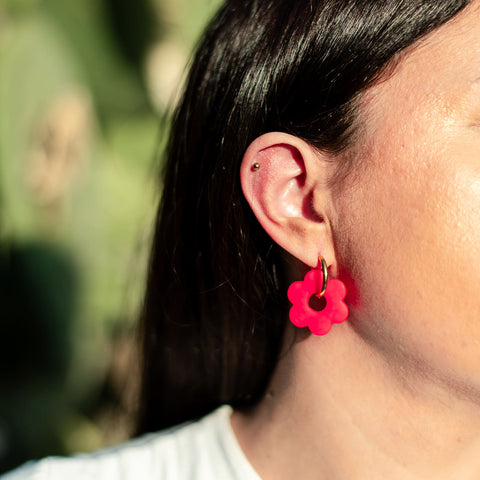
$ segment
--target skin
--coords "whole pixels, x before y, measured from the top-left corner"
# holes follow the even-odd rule
[[[349,318],[323,338],[297,332],[292,325],[287,328],[284,351],[266,395],[251,412],[234,412],[231,422],[243,450],[262,479],[456,479],[480,479],[480,175],[480,2],[476,1],[457,17],[425,38],[402,59],[394,74],[370,89],[365,95],[359,118],[362,128],[360,140],[348,154],[352,160],[349,174],[334,182],[341,159],[332,159],[317,152],[301,140],[276,131],[259,138],[247,149],[241,171],[243,191],[262,226],[292,258],[293,280],[302,278],[298,265],[316,266],[319,253],[327,259],[330,275],[340,277],[348,287]],[[254,162],[261,163],[258,172],[250,169]]]

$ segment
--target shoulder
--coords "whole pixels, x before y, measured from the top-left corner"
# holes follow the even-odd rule
[[[158,433],[145,436],[112,448],[93,453],[65,458],[52,457],[36,462],[32,462],[0,478],[0,480],[96,480],[100,479],[105,480],[151,480],[181,480],[220,479],[225,480],[245,478],[255,480],[259,478],[251,476],[253,472],[245,458],[241,458],[238,444],[234,445],[235,440],[230,425],[231,407],[224,406],[198,421],[186,424]],[[249,476],[238,476],[238,470],[250,469]]]

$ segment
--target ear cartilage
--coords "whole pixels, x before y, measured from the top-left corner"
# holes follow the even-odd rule
[[[254,171],[258,171],[260,168],[260,164],[257,162],[255,162],[252,166],[252,170]]]

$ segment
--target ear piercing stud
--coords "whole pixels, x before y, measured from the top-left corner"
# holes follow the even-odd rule
[[[252,166],[252,170],[254,171],[258,171],[260,168],[260,164],[257,162],[255,162]]]

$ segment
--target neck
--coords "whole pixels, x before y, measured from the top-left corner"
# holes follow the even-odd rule
[[[414,369],[394,364],[370,346],[347,323],[336,327],[325,337],[310,336],[287,348],[279,363],[266,395],[254,409],[245,413],[235,412],[232,418],[233,428],[247,457],[263,479],[369,480],[384,479],[418,480],[427,478],[472,480],[480,477],[480,405],[474,402],[457,396],[453,392]]]

